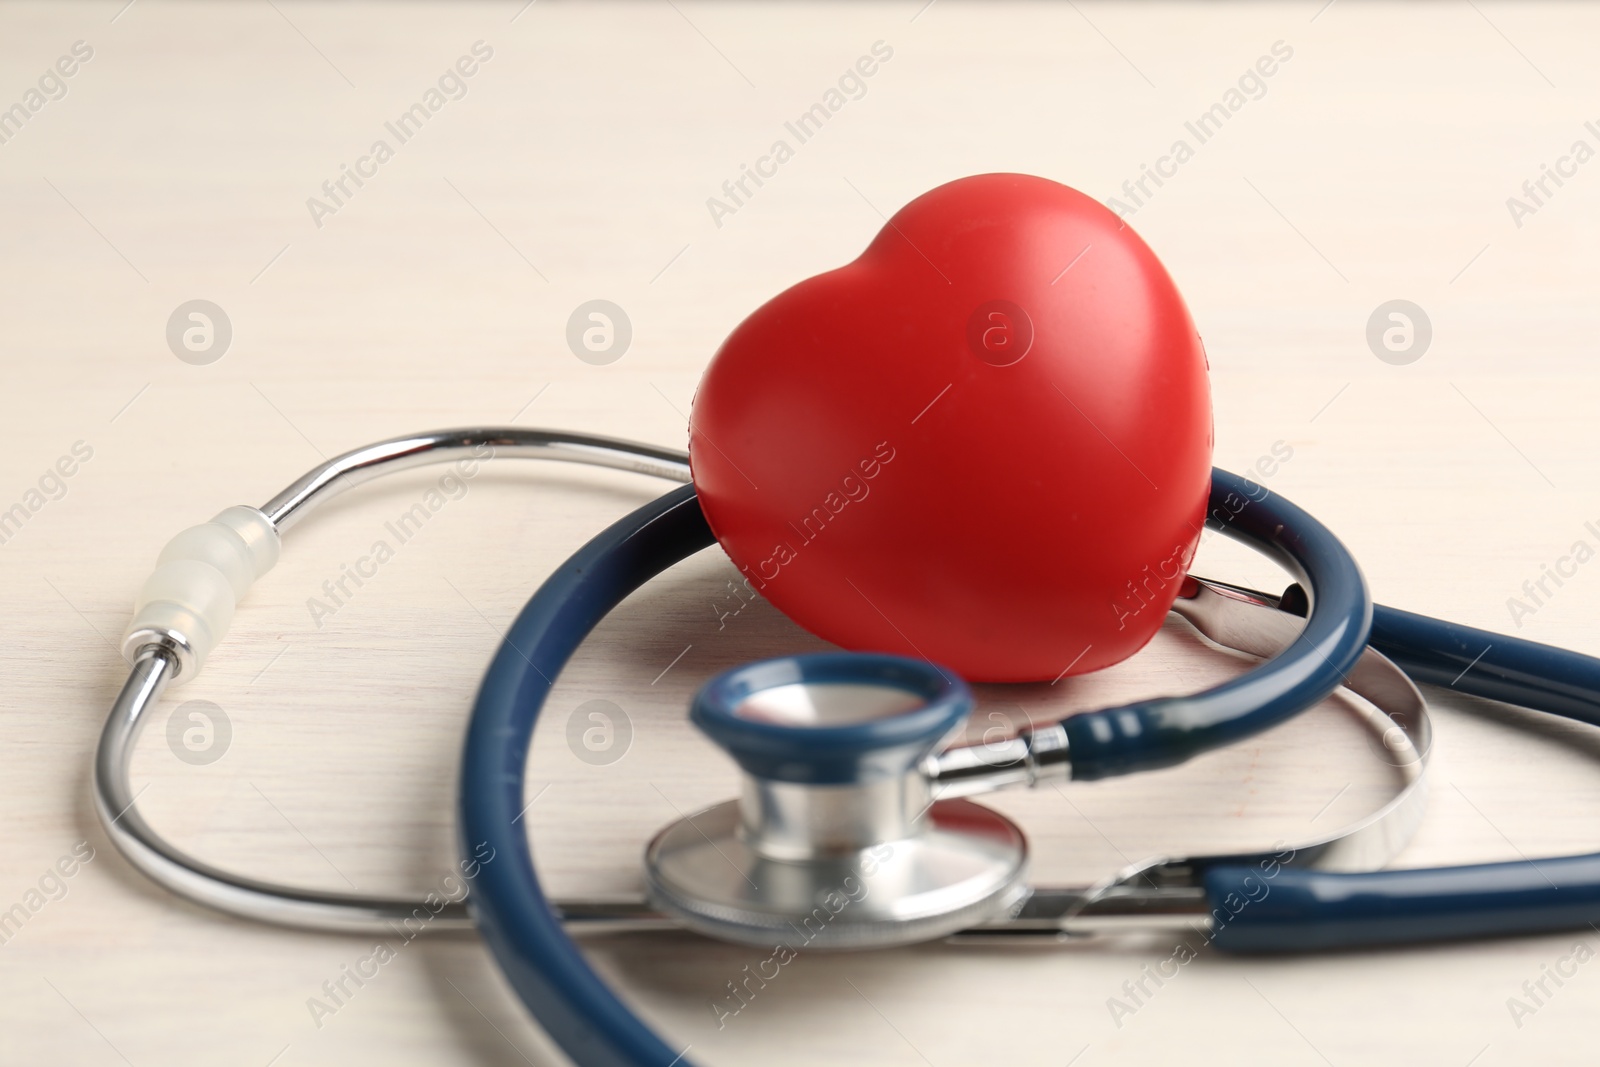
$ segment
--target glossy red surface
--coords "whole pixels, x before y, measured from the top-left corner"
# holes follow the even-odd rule
[[[977,681],[1049,680],[1118,663],[1150,640],[1174,598],[1201,531],[1209,487],[1211,419],[1205,355],[1186,306],[1156,255],[1106,207],[1066,186],[1030,175],[994,174],[965,178],[932,190],[898,211],[858,260],[787,289],[751,314],[724,342],[701,381],[691,416],[690,454],[694,478],[710,527],[753,586],[801,626],[843,647],[926,657]]]

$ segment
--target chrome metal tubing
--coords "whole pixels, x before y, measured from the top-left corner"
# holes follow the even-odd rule
[[[296,888],[229,873],[188,855],[170,844],[151,828],[137,808],[128,773],[131,755],[147,718],[146,712],[158,701],[176,665],[170,651],[148,645],[138,655],[129,678],[118,697],[99,742],[94,771],[96,807],[102,823],[115,846],[143,874],[182,897],[228,913],[265,922],[340,931],[384,929],[421,921],[430,929],[471,929],[464,903],[448,902],[436,911],[419,899],[395,898]]]
[[[300,521],[313,505],[373,478],[426,465],[459,459],[528,458],[585,464],[635,472],[682,483],[691,480],[686,452],[594,435],[510,427],[477,427],[426,432],[394,438],[349,451],[311,470],[260,508],[281,534]]]
[[[1069,744],[1064,726],[1057,723],[1021,730],[1013,737],[994,742],[957,746],[932,755],[924,763],[923,772],[930,782],[931,795],[937,799],[969,796],[1019,785],[1031,787],[1050,781],[1069,781],[1071,772]]]
[[[953,935],[949,941],[983,943],[1037,942],[1123,934],[1194,930],[1203,934],[1212,927],[1210,904],[1202,887],[1119,886],[1103,892],[1068,888],[1036,888],[1008,917]]]
[[[142,873],[182,897],[236,916],[276,924],[337,931],[415,930],[464,930],[472,927],[465,904],[457,899],[433,908],[421,898],[380,896],[308,889],[264,881],[224,871],[188,855],[164,839],[140,814],[129,778],[130,760],[149,713],[183,664],[183,650],[154,636],[135,650],[130,674],[106,721],[97,748],[94,775],[95,807],[113,845]],[[690,480],[687,453],[593,435],[512,427],[479,427],[415,433],[355,449],[314,468],[261,508],[281,534],[336,494],[376,477],[435,463],[508,457],[563,461],[644,473],[677,482]],[[607,931],[661,926],[667,920],[639,906],[575,903],[570,918],[576,928],[604,927]]]

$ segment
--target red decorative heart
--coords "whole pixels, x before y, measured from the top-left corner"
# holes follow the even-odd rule
[[[689,448],[694,479],[710,527],[752,585],[801,626],[843,647],[918,656],[950,666],[974,681],[1048,680],[1112,665],[1142,648],[1160,625],[1196,547],[1208,496],[1212,439],[1207,368],[1202,344],[1178,291],[1153,252],[1111,210],[1064,185],[1026,175],[989,174],[941,185],[902,208],[854,263],[796,284],[758,309],[733,331],[711,362],[694,401]]]

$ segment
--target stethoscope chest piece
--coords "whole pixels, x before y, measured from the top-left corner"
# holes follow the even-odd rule
[[[898,657],[852,654],[825,654],[761,661],[717,676],[697,694],[690,718],[740,764],[742,796],[671,824],[650,841],[645,857],[646,881],[653,903],[691,928],[719,939],[768,947],[871,948],[929,940],[993,920],[1026,897],[1027,842],[1016,824],[986,807],[963,799],[935,800],[924,761],[965,723],[973,701],[964,683],[933,665]]]

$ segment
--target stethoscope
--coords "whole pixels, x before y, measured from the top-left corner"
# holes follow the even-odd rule
[[[1600,725],[1600,660],[1373,604],[1358,566],[1328,529],[1280,495],[1230,473],[1214,470],[1208,525],[1273,557],[1297,579],[1280,597],[1189,576],[1172,609],[1213,643],[1263,660],[1247,673],[1195,695],[1147,700],[1030,727],[998,742],[955,744],[973,704],[965,682],[940,666],[908,657],[844,652],[787,657],[743,665],[709,680],[694,698],[690,719],[738,764],[741,796],[665,827],[644,850],[644,901],[551,901],[540,887],[522,817],[532,728],[557,676],[590,631],[633,590],[714,541],[691,484],[677,488],[607,528],[548,577],[509,629],[483,680],[466,738],[461,771],[460,838],[471,894],[464,900],[395,898],[303,889],[231,874],[179,851],[142,819],[129,778],[129,759],[148,714],[169,684],[192,680],[226,629],[239,599],[277,560],[281,535],[331,496],[381,474],[478,455],[539,458],[603,466],[689,482],[688,456],[672,450],[567,432],[485,427],[417,434],[359,448],[318,466],[260,508],[235,507],[171,540],[141,592],[122,649],[133,667],[101,734],[94,773],[96,808],[109,838],[137,869],[184,898],[247,919],[329,930],[459,929],[475,924],[528,1009],[575,1061],[587,1065],[688,1064],[683,1051],[662,1040],[598,977],[572,940],[578,934],[684,927],[724,940],[787,950],[882,947],[943,938],[1044,941],[1144,930],[1198,930],[1221,952],[1280,953],[1585,927],[1600,917],[1600,854],[1436,869],[1379,871],[1409,840],[1422,818],[1431,732],[1419,681]],[[1405,783],[1384,807],[1335,834],[1234,855],[1156,857],[1079,888],[1029,885],[1026,837],[1012,821],[967,798],[1004,787],[1098,778],[1173,765],[1281,723],[1342,687]]]

